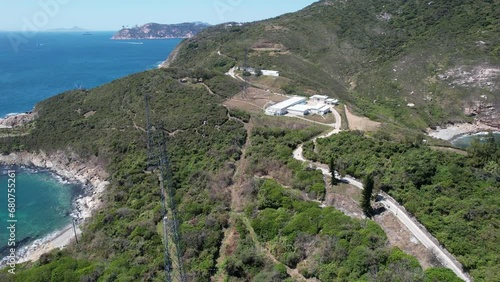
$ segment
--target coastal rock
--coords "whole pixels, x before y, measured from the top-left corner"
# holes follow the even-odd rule
[[[500,112],[498,112],[496,104],[491,102],[482,101],[478,100],[479,101],[474,101],[466,105],[464,109],[464,115],[471,117],[475,117],[476,122],[479,122],[495,128],[500,128]]]
[[[78,182],[87,186],[87,195],[77,202],[77,209],[80,210],[81,219],[85,219],[91,216],[92,212],[100,206],[100,197],[105,188],[109,184],[106,180],[109,176],[104,169],[97,158],[93,158],[85,162],[74,154],[70,154],[60,151],[50,154],[42,152],[35,153],[21,152],[3,156],[0,155],[0,164],[11,165],[31,166],[48,169],[52,171],[63,178]],[[80,206],[80,202],[85,204]]]
[[[75,212],[70,215],[80,224],[90,217],[94,211],[100,207],[101,203],[101,195],[109,183],[106,181],[109,176],[97,158],[92,158],[86,161],[81,160],[76,154],[69,154],[63,151],[59,151],[49,154],[42,151],[37,153],[21,152],[8,155],[0,155],[0,164],[9,165],[32,166],[51,170],[58,175],[66,179],[79,182],[85,186],[86,194],[75,201]],[[71,224],[62,230],[57,231],[42,239],[38,239],[30,245],[17,251],[18,263],[37,260],[41,255],[50,251],[56,248],[63,248],[72,242],[74,236]],[[0,268],[5,265],[6,261],[5,258],[0,261]],[[77,233],[82,234],[79,226],[76,227]]]
[[[12,128],[26,125],[27,124],[36,118],[36,113],[30,112],[16,115],[12,115],[0,120],[0,128]]]

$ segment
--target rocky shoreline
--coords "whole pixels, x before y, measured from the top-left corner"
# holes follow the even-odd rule
[[[8,155],[0,155],[0,165],[11,166],[21,166],[38,169],[46,169],[66,180],[84,185],[85,194],[74,201],[75,209],[72,215],[80,224],[92,215],[92,212],[101,207],[101,196],[104,190],[109,183],[105,180],[109,177],[97,158],[91,159],[86,162],[81,161],[79,157],[73,154],[68,154],[58,150],[57,152],[50,154],[44,152],[32,153],[25,152],[15,153]],[[18,255],[17,259],[18,263],[37,260],[41,255],[50,251],[56,248],[62,248],[68,245],[74,237],[74,233],[70,225],[45,237],[35,240],[31,245],[18,250]],[[78,228],[77,233],[82,233]]]
[[[450,124],[445,127],[438,127],[435,129],[428,129],[427,132],[428,135],[434,138],[450,141],[465,135],[470,135],[482,132],[486,132],[490,131],[495,132],[499,132],[500,128],[493,127],[483,123],[479,122],[471,123]]]
[[[4,118],[0,118],[0,129],[5,128],[11,129],[12,128],[20,126],[23,126],[27,124],[36,118],[37,114],[33,112],[27,112],[27,113],[11,115]]]

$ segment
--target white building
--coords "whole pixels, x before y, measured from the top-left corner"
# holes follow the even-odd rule
[[[340,100],[336,99],[328,98],[330,99],[326,99],[325,102],[326,104],[331,105],[338,105],[339,101]]]
[[[297,104],[288,108],[287,110],[289,114],[303,116],[307,115],[311,113],[311,106],[301,104]]]
[[[280,76],[279,71],[269,70],[262,70],[261,73],[262,71],[262,75],[269,76],[279,77]]]
[[[313,114],[324,115],[331,112],[331,109],[329,105],[321,104],[316,104],[318,105],[310,106],[310,112]]]
[[[321,103],[325,103],[325,100],[329,98],[328,96],[324,95],[314,95],[310,97],[310,101],[312,102]]]
[[[306,102],[308,100],[304,97],[293,97],[289,99],[276,104],[269,107],[265,110],[266,114],[271,115],[284,115],[287,113],[287,109],[295,105],[301,104]]]

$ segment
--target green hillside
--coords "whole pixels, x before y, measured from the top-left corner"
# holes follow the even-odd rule
[[[478,101],[486,101],[498,109],[500,105],[500,40],[498,36],[500,32],[500,5],[499,1],[473,0],[441,1],[391,0],[369,1],[358,0],[348,1],[337,1],[325,0],[316,3],[298,12],[259,22],[236,26],[221,25],[207,29],[194,38],[184,41],[169,61],[172,66],[206,67],[226,70],[235,65],[244,65],[245,49],[249,50],[248,65],[256,68],[279,70],[283,76],[292,79],[291,85],[285,89],[288,93],[301,94],[308,90],[340,98],[358,109],[360,113],[377,120],[399,123],[408,127],[421,129],[451,121],[471,121],[464,114],[464,109]],[[491,114],[478,113],[480,119],[498,126],[498,112]],[[415,104],[413,108],[407,107],[411,103]]]
[[[168,142],[167,153],[170,161],[181,230],[181,253],[189,281],[301,281],[308,278],[324,281],[461,281],[448,269],[431,267],[423,270],[417,259],[390,245],[383,229],[374,220],[352,218],[329,206],[321,208],[318,202],[324,200],[329,184],[319,171],[293,158],[292,152],[300,144],[325,131],[326,127],[295,118],[266,116],[225,107],[223,103],[240,92],[244,85],[224,73],[234,66],[242,65],[247,52],[249,67],[278,70],[286,79],[280,80],[282,91],[291,94],[318,93],[340,98],[358,113],[389,124],[388,128],[405,129],[404,134],[451,121],[472,121],[464,112],[465,107],[483,100],[499,107],[500,39],[500,1],[419,1],[415,0],[345,1],[323,0],[295,13],[249,24],[214,26],[183,42],[172,54],[164,68],[136,74],[91,90],[68,91],[41,102],[35,108],[37,119],[22,128],[0,129],[0,154],[22,151],[66,152],[84,160],[97,158],[109,174],[109,185],[103,196],[103,207],[84,225],[80,243],[44,255],[36,262],[20,265],[15,277],[0,270],[0,281],[165,281],[159,175],[147,170],[145,94],[149,94],[154,132],[164,132]],[[358,177],[375,176],[376,188],[387,191],[407,207],[463,264],[476,281],[498,281],[498,204],[500,143],[474,144],[466,156],[436,151],[410,135],[402,144],[382,130],[367,137],[360,132],[346,132],[318,141],[316,149],[310,141],[303,146],[306,157],[337,166],[341,172]],[[495,111],[476,113],[478,119],[493,125],[498,120]]]
[[[241,86],[231,78],[214,72],[200,70],[192,71],[168,69],[150,71],[130,76],[89,91],[73,91],[61,94],[39,103],[35,109],[39,117],[26,128],[28,135],[0,138],[0,149],[4,153],[22,150],[51,152],[58,150],[79,155],[83,160],[95,156],[103,163],[110,175],[110,184],[103,197],[103,207],[85,224],[79,244],[43,255],[39,261],[19,266],[15,276],[0,271],[0,281],[164,281],[161,205],[157,175],[146,171],[146,147],[144,93],[149,93],[153,121],[164,124],[154,129],[168,132],[168,154],[172,163],[173,179],[180,220],[182,255],[189,281],[207,281],[223,272],[230,281],[297,281],[287,274],[286,267],[298,268],[302,276],[331,281],[371,280],[378,276],[391,282],[396,272],[415,281],[440,276],[455,278],[450,271],[432,268],[424,273],[416,259],[395,248],[387,247],[387,238],[381,228],[371,221],[353,219],[332,208],[320,209],[317,204],[299,197],[300,191],[307,192],[316,199],[324,198],[324,182],[320,173],[291,158],[292,149],[325,129],[292,119],[282,120],[265,117],[252,117],[254,129],[248,143],[244,122],[250,121],[244,113],[233,112],[240,120],[220,104],[224,99],[239,92]],[[235,233],[232,253],[220,253],[227,227]],[[241,207],[236,207],[230,186],[243,177]],[[236,162],[242,158],[242,147],[246,142],[248,166],[243,174],[237,172]],[[264,173],[274,175],[276,180],[261,180],[253,176]],[[292,190],[286,189],[276,181],[292,182]],[[190,82],[182,83],[180,78],[191,77]],[[319,222],[311,219],[319,217],[324,219]],[[263,245],[272,251],[263,251]],[[206,85],[214,94],[207,92]]]

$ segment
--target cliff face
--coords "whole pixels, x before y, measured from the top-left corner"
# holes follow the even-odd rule
[[[190,38],[192,37],[204,29],[211,25],[204,23],[192,23],[170,24],[165,24],[149,23],[139,27],[129,28],[125,28],[121,30],[112,37],[112,39],[117,40],[144,39],[157,39],[180,38]]]

